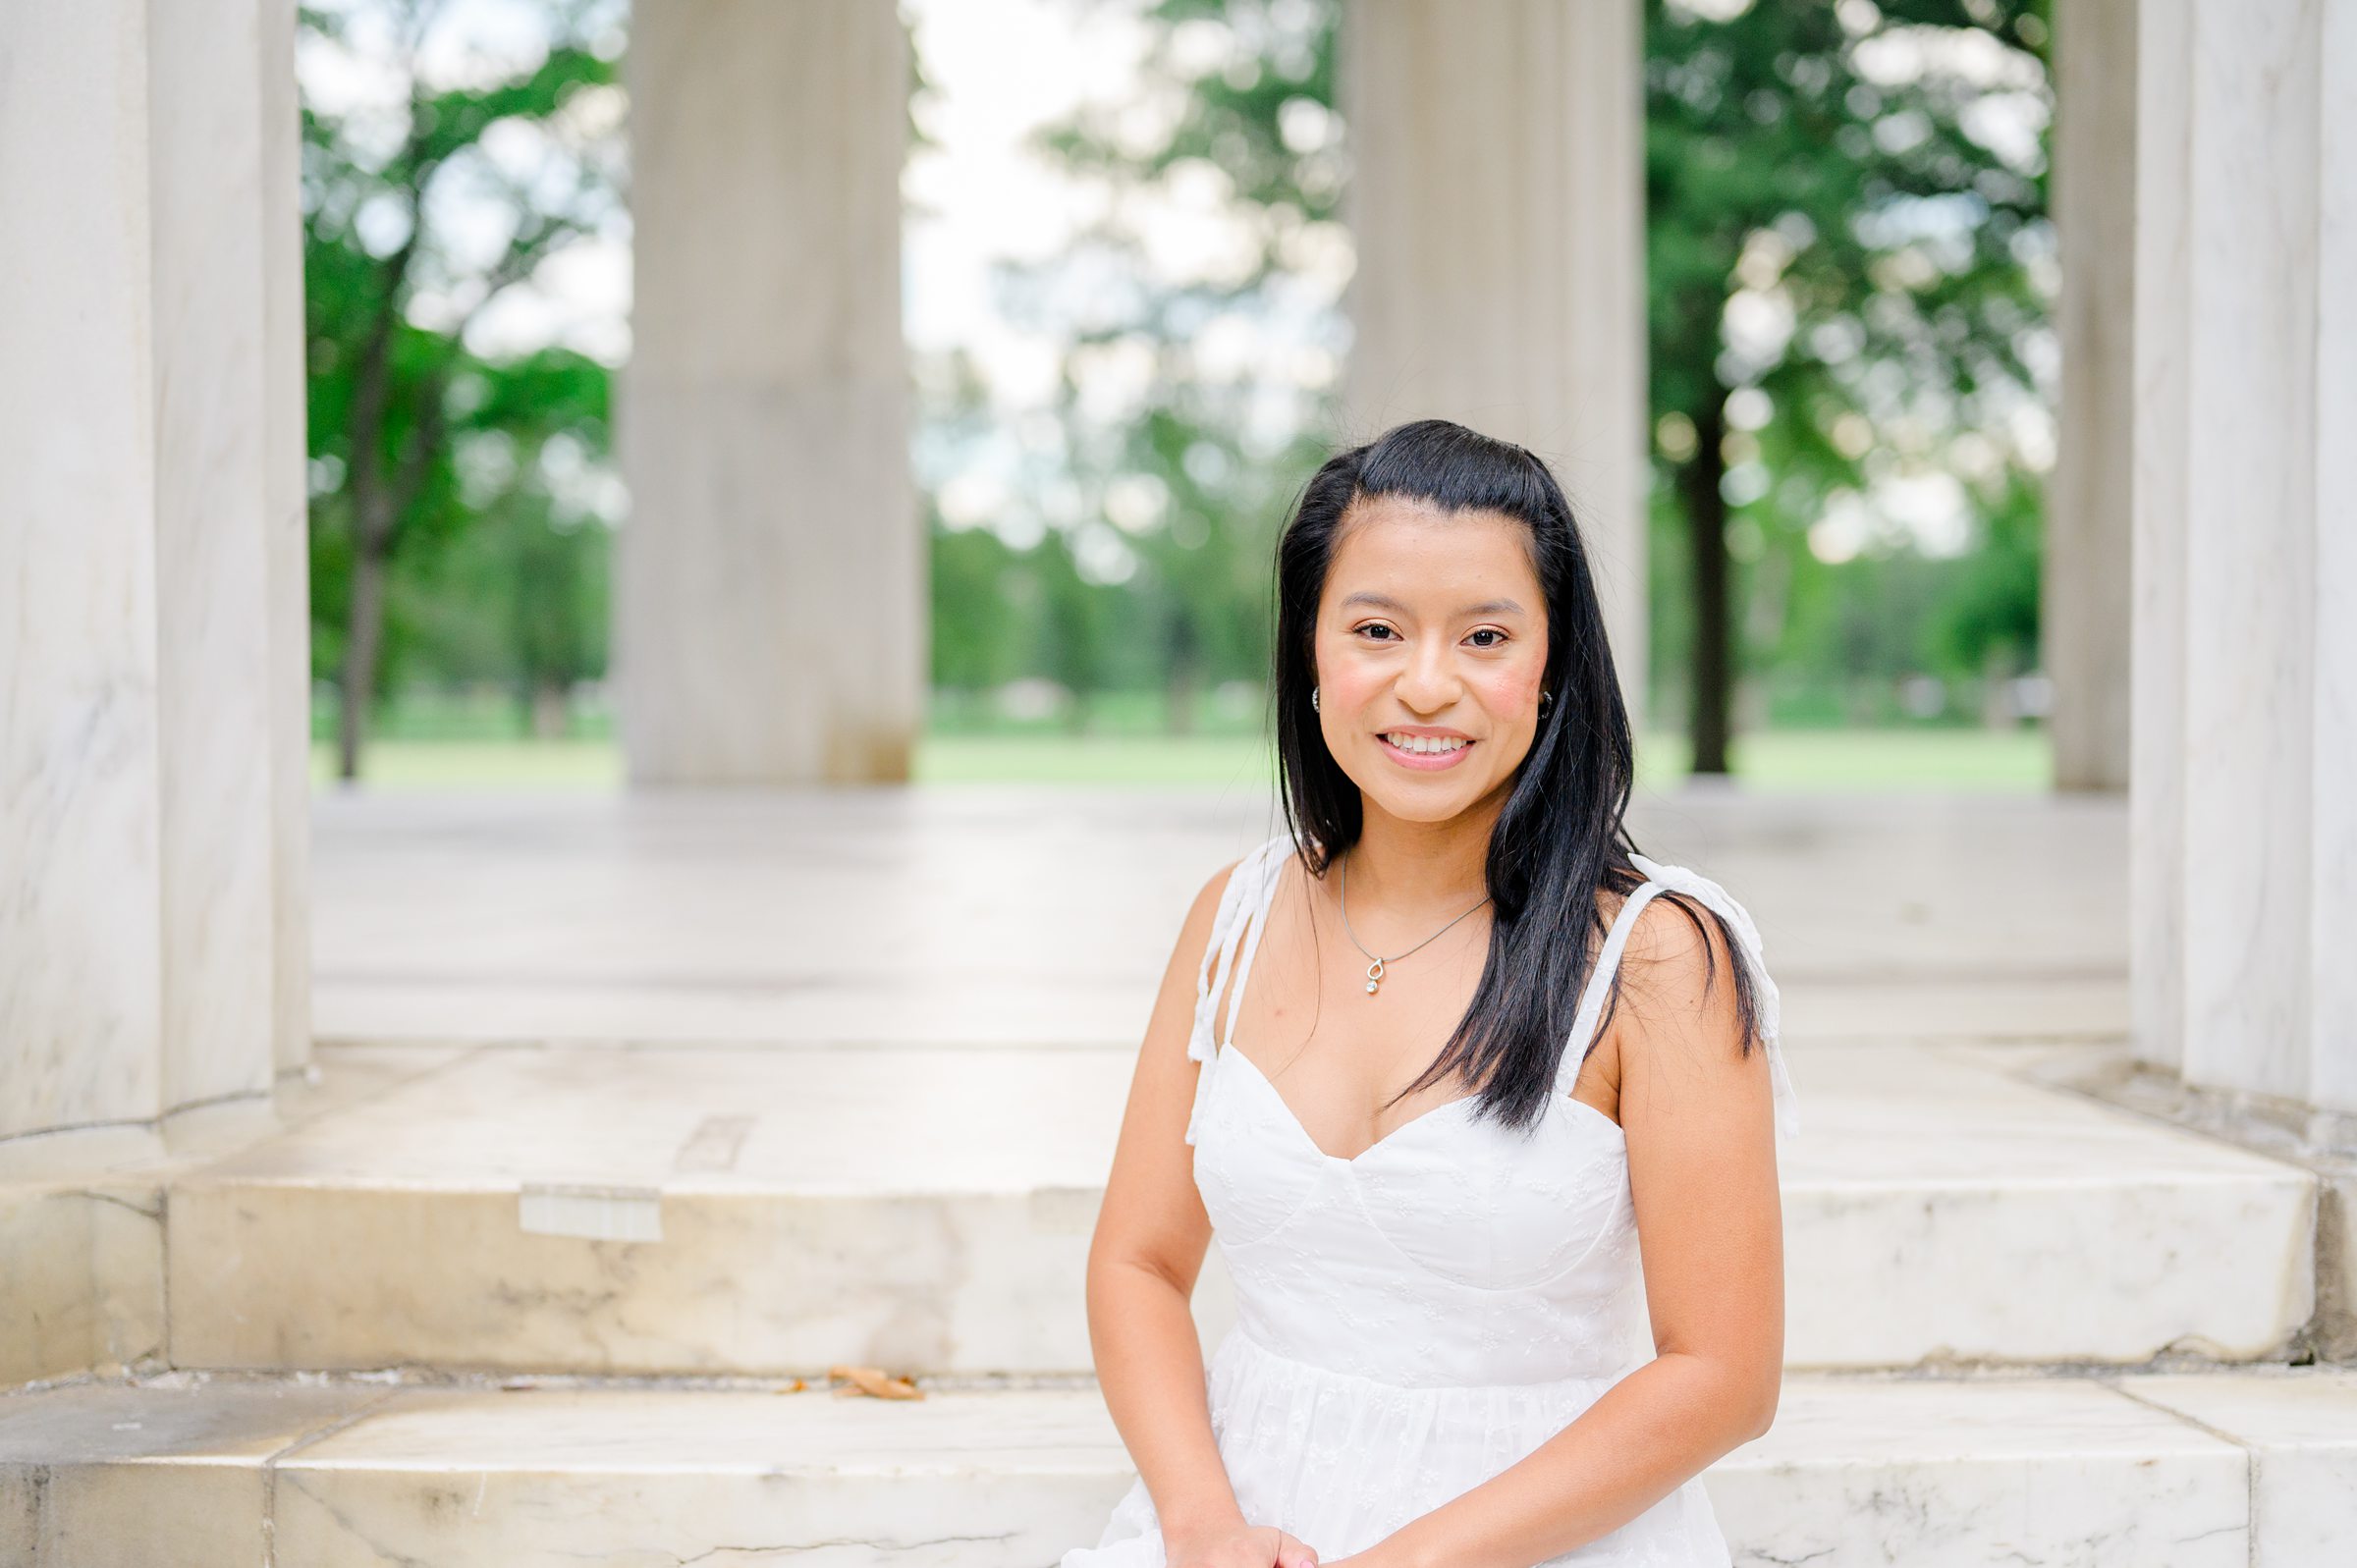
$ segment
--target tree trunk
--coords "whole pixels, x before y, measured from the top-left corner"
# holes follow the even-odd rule
[[[1173,612],[1168,644],[1168,672],[1166,685],[1166,730],[1172,735],[1184,735],[1193,732],[1200,682],[1201,663],[1193,622],[1182,609]]]
[[[2011,649],[2001,643],[1994,643],[1985,650],[1983,659],[1981,704],[1983,725],[1990,730],[2006,730],[2016,727],[2017,717],[2012,702],[2010,683],[2015,672]]]
[[[535,682],[531,708],[531,736],[538,741],[556,741],[566,738],[571,729],[570,691],[563,678],[551,676]]]
[[[373,545],[364,526],[358,530],[352,567],[351,599],[345,653],[339,676],[340,704],[338,719],[338,779],[347,783],[357,780],[359,756],[382,635],[388,563],[384,552]]]
[[[353,562],[344,657],[339,675],[338,756],[337,777],[345,783],[356,781],[382,631],[386,569],[392,520],[383,461],[383,430],[392,400],[391,341],[398,324],[400,287],[414,241],[387,261],[383,297],[357,368],[348,429]]]
[[[387,583],[401,525],[418,500],[445,428],[443,378],[429,375],[418,392],[420,406],[399,469],[387,477],[373,455],[381,450],[382,406],[365,422],[355,420],[355,451],[372,455],[367,464],[355,464],[353,485],[354,550],[351,615],[341,679],[342,698],[339,719],[339,779],[350,783],[358,777],[358,758],[382,648]]]
[[[1695,624],[1690,667],[1690,701],[1691,773],[1724,776],[1728,772],[1732,677],[1729,567],[1727,545],[1727,507],[1721,488],[1726,469],[1722,446],[1725,434],[1724,399],[1714,391],[1692,417],[1698,446],[1683,474],[1692,569]]]

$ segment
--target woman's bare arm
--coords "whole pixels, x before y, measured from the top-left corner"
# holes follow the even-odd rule
[[[1763,1049],[1739,1055],[1731,954],[1706,912],[1704,935],[1663,896],[1640,912],[1623,964],[1623,989],[1613,1031],[1620,1066],[1619,1106],[1657,1357],[1618,1381],[1568,1426],[1513,1466],[1400,1529],[1369,1551],[1330,1563],[1329,1568],[1523,1568],[1574,1549],[1625,1524],[1727,1452],[1768,1431],[1778,1405],[1783,1351],[1781,1218],[1768,1062]]]
[[[1200,965],[1232,865],[1210,879],[1189,909],[1161,985],[1134,1073],[1087,1264],[1087,1308],[1093,1357],[1107,1406],[1156,1507],[1172,1561],[1252,1562],[1256,1568],[1314,1564],[1315,1556],[1272,1529],[1253,1530],[1241,1514],[1210,1427],[1200,1342],[1188,1304],[1212,1232],[1192,1177],[1190,1146],[1183,1141],[1199,1070],[1187,1054]],[[1215,1556],[1180,1551],[1198,1542]]]

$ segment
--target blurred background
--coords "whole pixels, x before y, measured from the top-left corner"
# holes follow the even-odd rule
[[[2047,198],[2052,100],[2047,5],[2006,0],[1646,0],[1643,27],[1645,383],[1643,774],[1650,784],[1728,776],[1752,786],[2039,791],[2054,782],[2040,624],[2042,523],[2056,446],[2058,258]],[[1328,452],[1396,420],[1350,405],[1353,124],[1336,89],[1338,0],[902,0],[910,50],[898,267],[910,385],[904,432],[923,538],[923,710],[906,767],[914,780],[1242,784],[1269,775],[1263,732],[1272,545],[1292,494]],[[616,437],[617,387],[633,350],[628,8],[617,0],[338,0],[301,10],[296,51],[301,100],[314,776],[368,786],[619,787],[616,557],[632,510]],[[1577,501],[1590,474],[1576,456],[1538,443]],[[704,212],[697,243],[726,243],[727,215]]]

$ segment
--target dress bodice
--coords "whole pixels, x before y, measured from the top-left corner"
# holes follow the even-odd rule
[[[1253,1059],[1233,1049],[1233,1025],[1290,838],[1281,834],[1242,859],[1226,887],[1201,969],[1189,1055],[1201,1063],[1188,1134],[1196,1182],[1234,1287],[1237,1330],[1276,1356],[1395,1386],[1462,1388],[1618,1378],[1652,1356],[1623,1134],[1616,1120],[1567,1092],[1599,1023],[1612,977],[1642,904],[1665,890],[1687,893],[1726,916],[1754,981],[1780,1136],[1797,1131],[1797,1111],[1777,1040],[1778,997],[1761,961],[1757,928],[1722,888],[1688,871],[1637,858],[1648,881],[1625,900],[1599,952],[1546,1108],[1528,1128],[1511,1129],[1478,1113],[1474,1097],[1441,1103],[1347,1161],[1321,1151]],[[1214,1043],[1214,1017],[1233,970],[1226,1042]]]

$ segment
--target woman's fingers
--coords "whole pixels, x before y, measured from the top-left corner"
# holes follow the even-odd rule
[[[1277,1568],[1316,1568],[1318,1561],[1316,1552],[1305,1543],[1279,1530],[1278,1541]]]

